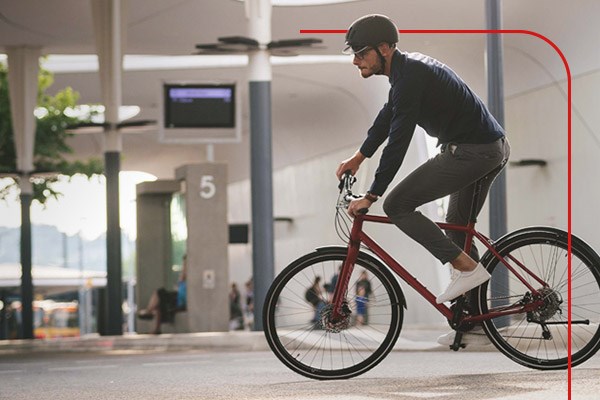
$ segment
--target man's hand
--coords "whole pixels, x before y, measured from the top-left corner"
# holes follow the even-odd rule
[[[354,200],[352,200],[349,205],[347,210],[348,214],[352,217],[355,217],[360,214],[359,210],[368,209],[372,204],[372,202],[368,199],[364,197]]]
[[[350,171],[353,176],[355,175],[359,168],[361,163],[363,162],[366,157],[358,150],[352,157],[348,159],[341,162],[336,171],[337,180],[341,180],[343,175],[346,171]]]

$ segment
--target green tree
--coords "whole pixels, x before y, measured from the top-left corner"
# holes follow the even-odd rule
[[[38,93],[37,104],[40,112],[37,113],[34,152],[34,164],[35,172],[47,172],[52,174],[33,178],[33,198],[43,204],[49,197],[57,197],[61,194],[53,188],[53,184],[58,181],[58,175],[64,175],[70,177],[76,174],[84,174],[89,178],[103,172],[103,164],[101,159],[90,159],[86,161],[67,161],[64,156],[73,152],[72,148],[67,144],[67,138],[73,135],[66,131],[69,126],[83,121],[69,116],[64,111],[76,108],[79,95],[70,86],[52,96],[46,93],[47,89],[54,83],[53,74],[47,70],[40,68],[38,79]],[[6,65],[0,63],[0,173],[14,173],[16,169],[16,157],[11,117],[8,81],[8,73]],[[0,188],[0,199],[4,199],[18,183],[14,177]]]

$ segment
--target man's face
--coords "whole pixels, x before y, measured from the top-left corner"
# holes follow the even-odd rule
[[[363,78],[367,78],[375,74],[380,73],[381,69],[381,62],[376,51],[371,47],[369,47],[364,50],[354,54],[353,61],[353,65],[357,66],[360,71],[360,73]]]

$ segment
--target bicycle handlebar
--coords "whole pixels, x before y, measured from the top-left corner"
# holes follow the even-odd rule
[[[352,175],[350,170],[346,170],[343,175],[338,186],[339,191],[341,195],[337,206],[338,208],[342,207],[345,209],[347,209],[351,201],[360,198],[364,196],[352,193],[352,187],[356,181],[356,177]],[[358,211],[361,214],[366,214],[369,209],[367,208],[363,208]]]

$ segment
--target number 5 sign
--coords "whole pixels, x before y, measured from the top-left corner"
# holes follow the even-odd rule
[[[209,199],[213,197],[216,193],[216,186],[214,182],[214,176],[210,175],[203,175],[200,180],[200,188],[199,195],[204,199]]]

